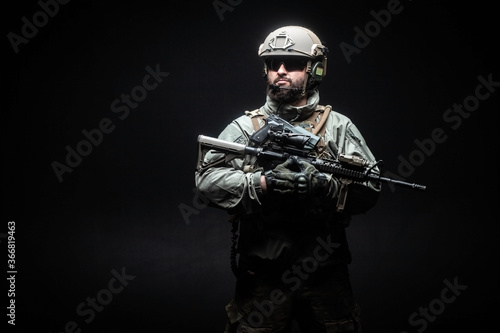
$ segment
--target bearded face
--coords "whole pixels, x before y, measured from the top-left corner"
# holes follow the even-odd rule
[[[281,103],[292,104],[297,103],[305,97],[305,81],[307,78],[306,68],[308,61],[305,57],[270,57],[264,61],[267,69],[267,93],[269,97]]]
[[[281,103],[288,104],[293,104],[297,101],[303,97],[303,91],[306,78],[305,76],[299,77],[293,79],[289,77],[284,75],[285,76],[279,76],[273,80],[268,77],[267,89],[267,93],[269,97]],[[285,80],[289,82],[289,85],[285,86],[278,86],[276,82]]]

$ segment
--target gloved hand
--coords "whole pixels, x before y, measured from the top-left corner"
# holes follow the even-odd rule
[[[264,174],[268,191],[288,195],[295,195],[302,199],[310,196],[320,196],[328,194],[329,184],[326,176],[318,171],[314,166],[307,162],[299,160],[297,157],[293,156],[273,169],[268,171]]]

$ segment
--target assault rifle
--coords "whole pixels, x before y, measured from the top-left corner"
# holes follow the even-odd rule
[[[237,157],[243,157],[247,155],[256,156],[260,164],[266,164],[276,165],[294,156],[311,164],[322,173],[327,173],[340,179],[343,188],[352,182],[358,182],[373,181],[383,183],[387,183],[418,190],[425,190],[427,186],[381,176],[379,168],[384,163],[380,160],[373,164],[359,156],[340,154],[335,159],[318,158],[314,150],[321,138],[298,126],[294,126],[276,115],[270,115],[266,120],[266,124],[260,129],[252,134],[249,139],[249,146],[202,135],[198,136],[199,149],[197,169],[200,173],[208,168],[230,160]],[[208,150],[224,154],[224,158],[207,165],[203,161]],[[342,209],[345,197],[339,200]]]

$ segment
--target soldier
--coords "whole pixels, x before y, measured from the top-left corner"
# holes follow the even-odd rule
[[[321,173],[309,163],[292,158],[274,167],[258,162],[256,157],[236,158],[226,162],[219,153],[209,152],[202,161],[205,168],[198,168],[194,177],[199,194],[208,199],[213,206],[227,210],[232,217],[234,237],[239,230],[237,250],[233,247],[232,256],[237,280],[234,297],[226,307],[228,321],[225,332],[289,332],[295,319],[302,332],[361,332],[359,308],[353,298],[348,269],[351,259],[345,232],[352,216],[366,212],[376,203],[380,190],[380,184],[376,182],[346,182],[326,173]],[[263,75],[266,81],[267,91],[265,104],[257,110],[247,111],[226,126],[220,134],[219,139],[247,145],[251,135],[265,124],[266,117],[274,114],[320,137],[320,143],[315,147],[317,156],[334,159],[341,153],[357,156],[375,164],[375,159],[356,126],[345,116],[335,111],[328,105],[320,105],[318,87],[326,74],[328,50],[313,32],[301,26],[283,26],[270,33],[258,49],[258,54],[263,60]]]

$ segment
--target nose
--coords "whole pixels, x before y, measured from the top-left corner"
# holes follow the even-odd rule
[[[283,62],[282,62],[279,67],[277,71],[278,74],[282,73],[281,74],[287,73],[287,71]]]

